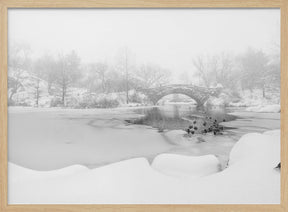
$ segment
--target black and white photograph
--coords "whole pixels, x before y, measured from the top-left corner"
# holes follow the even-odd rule
[[[280,33],[280,9],[159,9],[100,9],[25,9],[9,8],[8,16],[8,204],[280,204],[281,172],[280,151]]]

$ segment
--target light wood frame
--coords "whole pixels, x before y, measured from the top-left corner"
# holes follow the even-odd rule
[[[199,212],[206,211],[217,211],[221,212],[232,211],[267,211],[265,212],[277,211],[281,212],[288,211],[288,180],[287,176],[288,166],[288,116],[287,112],[288,106],[288,0],[34,0],[0,0],[0,69],[0,200],[0,212],[23,212],[45,212],[49,211],[58,212],[65,212],[72,211],[76,212],[109,211],[129,212],[136,211],[155,211],[153,212],[168,211],[174,212],[195,211]],[[184,205],[8,205],[7,200],[7,126],[7,24],[7,10],[10,8],[280,8],[281,10],[281,204],[279,205]]]

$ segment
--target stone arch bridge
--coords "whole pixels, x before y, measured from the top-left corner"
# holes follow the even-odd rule
[[[222,88],[221,87],[213,88],[199,87],[199,86],[180,84],[175,84],[171,85],[168,85],[154,88],[142,89],[138,90],[145,94],[152,103],[156,105],[159,100],[163,97],[172,94],[182,94],[187,96],[191,98],[197,102],[198,106],[203,106],[206,101],[212,96],[218,97],[218,96],[221,92]]]

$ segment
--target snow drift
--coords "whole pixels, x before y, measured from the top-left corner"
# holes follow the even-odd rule
[[[196,156],[191,156],[171,154],[163,154],[159,155],[153,160],[151,167],[168,176],[183,177],[189,177],[189,179],[206,176],[218,172],[220,168],[220,163],[218,159],[213,155]]]
[[[31,170],[9,163],[8,170],[8,198],[9,204],[125,204],[243,204],[280,204],[280,173],[273,168],[280,162],[280,130],[264,132],[263,134],[253,133],[244,135],[232,149],[228,167],[220,172],[214,174],[216,162],[214,156],[204,156],[197,159],[194,157],[163,154],[156,157],[151,167],[146,158],[136,158],[89,170],[83,166],[75,165],[63,169],[45,172]],[[194,165],[201,168],[189,167]],[[179,177],[185,175],[185,178]]]

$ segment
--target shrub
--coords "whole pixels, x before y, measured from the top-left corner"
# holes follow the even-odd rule
[[[51,98],[50,107],[56,107],[63,106],[62,100],[60,98],[56,97],[52,99]]]
[[[120,103],[116,100],[112,99],[108,99],[104,98],[105,99],[102,99],[97,102],[94,103],[96,103],[96,107],[101,108],[113,108],[118,106],[119,104]]]
[[[18,105],[16,106],[23,106],[25,107],[32,106],[26,102],[21,102],[16,104]]]
[[[8,106],[15,106],[16,105],[14,100],[10,99],[8,99]]]
[[[142,103],[143,101],[139,95],[135,92],[133,94],[129,95],[129,101],[135,103]]]
[[[115,99],[106,98],[104,97],[101,98],[91,97],[92,96],[85,98],[77,104],[77,108],[113,108],[119,106],[119,102]]]

